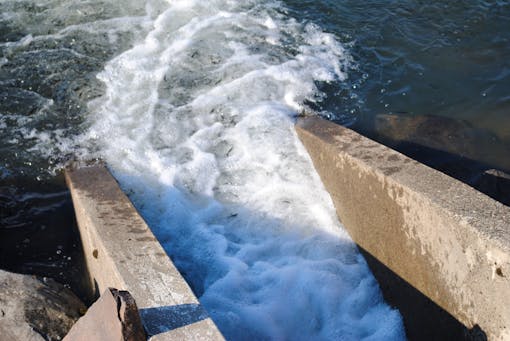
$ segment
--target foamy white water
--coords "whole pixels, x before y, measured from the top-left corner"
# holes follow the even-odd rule
[[[287,16],[283,7],[275,1],[182,0],[169,2],[168,7],[155,19],[147,36],[131,49],[112,60],[99,75],[106,87],[105,95],[90,103],[89,130],[81,137],[82,157],[99,156],[104,158],[227,339],[318,340],[397,340],[405,338],[400,313],[384,304],[377,284],[363,259],[336,218],[334,208],[293,128],[294,117],[307,103],[321,100],[316,82],[343,82],[350,62],[348,52],[330,35],[310,24],[304,25]]]

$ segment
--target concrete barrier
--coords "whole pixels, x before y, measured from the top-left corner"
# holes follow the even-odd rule
[[[335,205],[339,218],[357,244],[469,328],[478,324],[490,340],[510,340],[510,208],[495,201],[464,184],[346,128],[318,118],[301,118],[296,125],[296,131],[308,151],[319,174]]]
[[[88,270],[92,281],[91,285],[100,293],[111,287],[121,290],[128,290],[135,299],[141,314],[144,325],[152,340],[224,340],[222,336],[148,227],[107,169],[102,166],[92,166],[83,168],[66,170],[66,180],[71,193],[84,251]]]

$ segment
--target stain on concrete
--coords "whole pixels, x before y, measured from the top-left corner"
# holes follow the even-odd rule
[[[387,159],[388,161],[392,162],[396,162],[400,161],[400,160],[399,156],[395,154],[392,154],[388,156]]]
[[[132,228],[128,230],[129,233],[140,234],[142,234],[146,232],[146,230],[144,229],[136,228]]]
[[[401,171],[402,168],[400,167],[383,167],[382,170],[385,175],[389,176],[398,172]]]

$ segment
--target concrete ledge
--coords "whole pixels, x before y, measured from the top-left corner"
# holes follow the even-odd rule
[[[120,290],[127,290],[132,294],[141,313],[144,326],[150,335],[154,335],[150,340],[223,340],[223,337],[205,311],[148,227],[107,169],[102,166],[93,166],[83,168],[66,170],[66,180],[71,193],[84,250],[88,270],[92,281],[91,285],[99,292],[103,292],[109,287],[114,287]]]
[[[324,184],[331,195],[340,219],[356,243],[468,327],[479,325],[491,340],[510,340],[510,208],[495,201],[466,185],[348,129],[318,118],[305,118],[298,121],[296,131],[307,149]]]

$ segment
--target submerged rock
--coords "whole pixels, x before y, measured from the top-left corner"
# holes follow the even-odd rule
[[[473,127],[469,122],[445,117],[430,115],[415,115],[401,114],[397,115],[381,114],[376,116],[374,124],[374,129],[377,136],[391,143],[400,143],[405,142],[456,155],[489,165],[495,168],[510,170],[510,158],[506,157],[510,152],[510,147],[489,131]]]
[[[0,335],[3,340],[61,340],[86,309],[85,305],[67,288],[51,279],[41,279],[31,276],[11,273],[0,269]]]

